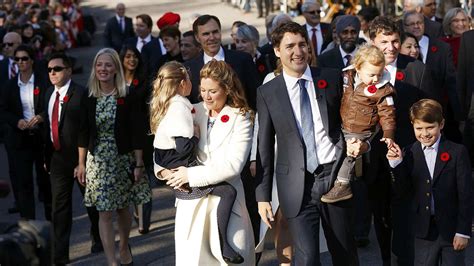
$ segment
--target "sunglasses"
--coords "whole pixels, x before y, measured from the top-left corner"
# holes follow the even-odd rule
[[[12,47],[16,44],[14,43],[12,43],[6,42],[8,43],[3,43],[2,46],[5,47],[10,46],[8,47]]]
[[[316,10],[312,11],[307,11],[303,13],[305,13],[314,15],[319,14],[323,11],[320,10]]]
[[[30,58],[27,56],[23,56],[25,57],[14,57],[14,61],[18,62],[23,61],[28,61]]]
[[[66,67],[56,66],[54,67],[48,67],[47,69],[49,74],[50,73],[53,71],[56,72],[60,72],[64,70],[65,68],[66,70]]]

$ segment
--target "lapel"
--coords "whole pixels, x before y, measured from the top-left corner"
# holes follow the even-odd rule
[[[49,107],[49,102],[52,95],[55,89],[53,84],[53,86],[50,86],[46,92],[44,100],[44,104],[45,108],[44,109],[45,113],[45,117],[48,119],[45,119],[45,123],[48,125],[52,122],[50,121],[51,117],[49,115],[48,109]]]
[[[300,135],[300,140],[303,142],[302,136],[299,133],[298,129],[295,115],[291,104],[283,75],[282,73],[274,79],[279,83],[274,87],[275,93],[275,97],[279,103],[277,108],[280,110],[281,116],[287,118],[287,124],[291,127],[291,131],[298,132],[298,135]]]
[[[67,112],[67,108],[70,102],[75,90],[75,87],[72,81],[71,81],[65,97],[67,97],[68,100],[65,102],[63,97],[62,102],[60,117],[60,120],[59,129],[61,129],[63,124],[64,118],[65,113]]]
[[[336,52],[335,52],[337,59],[336,59],[341,69],[345,68],[344,61],[341,53],[339,49],[340,49],[340,48],[338,44],[335,48]]]
[[[421,143],[417,141],[413,144],[412,149],[412,153],[414,161],[418,160],[420,162],[413,165],[417,167],[414,170],[414,172],[422,177],[422,180],[426,180],[426,176],[430,177],[429,169],[423,152]]]
[[[323,122],[323,126],[326,131],[326,132],[329,136],[329,122],[327,104],[326,98],[327,99],[326,93],[327,89],[333,89],[328,87],[332,86],[323,79],[319,79],[321,70],[320,68],[311,68],[311,73],[313,78],[313,82],[316,94],[316,98],[318,105],[322,122]],[[325,82],[327,86],[323,88],[319,88],[318,84],[320,80]]]
[[[200,126],[206,131],[205,135],[206,141],[207,139],[206,143],[209,153],[219,148],[231,131],[238,115],[238,110],[229,106],[225,106],[218,115],[210,132],[210,134],[208,137],[207,130],[207,119],[201,119]],[[209,112],[203,104],[206,114]]]
[[[445,140],[442,136],[439,144],[438,151],[436,159],[435,167],[433,175],[433,185],[439,178],[440,174],[449,161],[449,157],[446,161],[441,160],[441,156],[443,153],[450,154],[448,153],[449,147],[449,143],[445,141]]]
[[[45,88],[40,86],[41,85],[39,80],[37,76],[35,74],[34,83],[33,93],[34,95],[34,107],[35,115],[38,113],[39,109],[40,100],[40,96],[43,92],[41,91],[47,88]]]
[[[22,104],[21,99],[20,92],[20,88],[18,85],[18,75],[13,79],[14,85],[14,90],[12,91],[13,95],[13,100],[14,98],[16,102],[16,106],[22,115],[23,116],[22,112],[23,112]]]

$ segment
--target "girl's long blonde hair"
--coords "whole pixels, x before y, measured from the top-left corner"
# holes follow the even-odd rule
[[[171,61],[162,66],[159,70],[157,77],[153,83],[153,89],[150,102],[150,129],[152,133],[155,133],[158,126],[168,109],[171,98],[175,96],[178,92],[178,88],[181,86],[182,82],[189,78],[186,68],[180,63],[175,61]]]
[[[117,97],[125,97],[128,93],[123,70],[118,53],[114,49],[108,48],[102,48],[96,55],[93,61],[92,68],[88,83],[89,91],[89,95],[97,98],[101,96],[100,83],[96,76],[96,66],[99,56],[104,55],[104,54],[110,56],[115,66],[116,72],[114,79],[114,84],[117,90]]]

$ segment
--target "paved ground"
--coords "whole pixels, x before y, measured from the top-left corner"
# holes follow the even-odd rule
[[[171,190],[164,187],[154,187],[153,192],[153,207],[151,231],[146,235],[140,235],[137,231],[137,225],[133,224],[131,235],[131,244],[135,265],[174,265],[174,215],[175,211],[173,206],[174,198]],[[245,14],[237,9],[222,3],[218,0],[190,0],[186,1],[166,0],[159,1],[147,0],[123,0],[127,7],[127,16],[134,17],[140,13],[149,13],[155,21],[165,12],[173,11],[181,14],[182,19],[180,27],[183,32],[191,28],[189,20],[192,14],[215,14],[221,19],[224,42],[230,41],[230,28],[233,21],[242,20],[257,27],[264,39],[264,19],[256,19],[256,11],[254,6],[251,13]],[[71,253],[72,265],[105,265],[105,258],[103,254],[91,255],[88,229],[89,225],[88,217],[82,204],[82,199],[77,188],[74,190],[74,215],[73,232],[71,238]],[[98,28],[92,47],[74,49],[71,54],[78,58],[78,63],[84,67],[84,73],[73,78],[81,84],[86,85],[91,63],[95,54],[102,46],[101,34],[106,20],[113,15],[113,9],[117,1],[91,0],[82,2],[85,12],[94,15]],[[359,249],[360,265],[381,265],[377,244],[372,230],[370,237],[371,242],[367,248]],[[13,222],[19,218],[17,214],[11,215],[7,213],[7,209],[12,205],[12,195],[5,199],[0,199],[0,222],[5,221]],[[0,145],[0,178],[8,179],[8,171],[7,160],[3,145]],[[263,255],[260,265],[277,265],[273,250],[266,250]],[[472,245],[469,246],[466,263],[471,266],[474,262],[474,251]],[[323,265],[331,265],[330,255],[326,252],[321,254]],[[40,204],[37,208],[38,219],[43,219],[42,207]]]

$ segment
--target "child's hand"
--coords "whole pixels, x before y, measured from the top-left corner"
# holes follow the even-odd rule
[[[397,144],[393,142],[390,148],[388,148],[387,154],[386,156],[388,160],[399,160],[403,159],[402,152],[400,148]],[[385,140],[380,140],[383,141]]]
[[[199,140],[200,136],[200,130],[199,125],[195,124],[193,124],[194,132],[194,136],[196,136]]]

